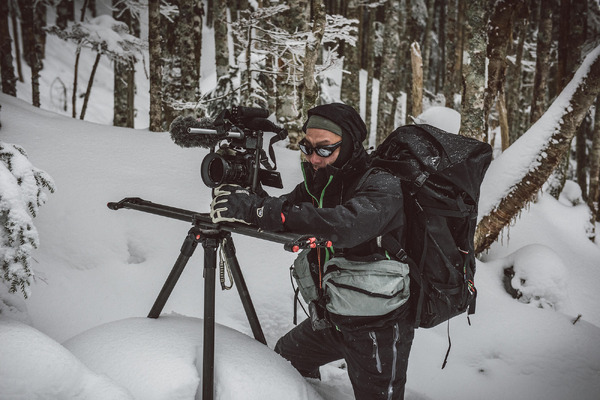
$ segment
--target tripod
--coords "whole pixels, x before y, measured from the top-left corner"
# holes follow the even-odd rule
[[[138,198],[126,198],[120,201],[108,203],[108,207],[113,210],[127,208],[180,220],[192,222],[192,226],[185,237],[177,259],[149,313],[147,318],[158,318],[184,269],[199,243],[204,247],[204,311],[202,393],[202,400],[212,400],[214,395],[214,373],[215,305],[215,286],[217,250],[220,246],[230,269],[247,317],[255,339],[266,345],[266,341],[235,253],[235,248],[230,232],[234,232],[283,244],[287,251],[297,251],[303,248],[322,246],[331,246],[331,242],[321,241],[306,235],[300,236],[288,233],[271,233],[239,223],[213,224],[209,215],[154,203]]]

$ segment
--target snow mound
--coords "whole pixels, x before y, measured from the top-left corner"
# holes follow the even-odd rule
[[[511,286],[520,293],[519,301],[531,304],[540,308],[560,309],[565,300],[567,289],[568,270],[557,253],[550,248],[540,244],[533,244],[521,248],[506,258],[513,267],[514,275],[511,280]]]
[[[78,400],[132,400],[133,398],[127,391],[105,377],[92,372],[57,342],[33,328],[18,321],[4,317],[0,319],[0,365],[0,396],[3,400],[32,399],[59,400],[63,399]]]
[[[131,318],[108,323],[91,329],[68,340],[63,344],[93,370],[106,375],[129,390],[136,399],[151,400],[166,400],[193,399],[201,394],[203,334],[203,319],[171,315],[156,319],[142,318]],[[243,398],[247,400],[257,399],[322,399],[315,390],[287,361],[259,342],[239,332],[221,325],[217,325],[215,335],[215,399],[226,399]]]
[[[451,133],[458,134],[460,129],[461,119],[460,114],[455,110],[445,107],[435,106],[429,108],[413,119],[416,124],[428,124]]]

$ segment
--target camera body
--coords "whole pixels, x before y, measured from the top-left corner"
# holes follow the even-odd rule
[[[203,160],[201,166],[201,176],[205,185],[209,187],[216,187],[224,183],[237,184],[241,186],[256,189],[255,181],[267,186],[279,188],[283,187],[282,181],[279,172],[273,170],[261,168],[261,161],[267,161],[262,156],[263,151],[262,144],[262,131],[255,132],[249,130],[242,139],[230,139],[229,143],[222,144],[219,149],[208,154]],[[257,155],[259,158],[257,162]]]
[[[213,121],[198,121],[190,117],[183,118],[179,117],[173,122],[170,129],[173,140],[182,147],[193,147],[197,146],[209,148],[211,152],[203,159],[201,166],[201,176],[204,184],[209,187],[216,187],[222,184],[236,184],[250,188],[254,193],[259,188],[259,184],[279,188],[283,187],[280,174],[275,171],[276,166],[272,143],[287,138],[287,131],[277,126],[267,119],[269,113],[267,109],[235,106],[230,109],[223,110]],[[269,152],[274,165],[269,164],[269,158],[263,148],[263,138],[264,132],[272,132],[276,134],[269,143]]]

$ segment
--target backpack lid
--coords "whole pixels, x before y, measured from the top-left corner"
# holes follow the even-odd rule
[[[403,179],[417,184],[432,175],[439,176],[449,183],[459,188],[477,202],[479,197],[480,185],[491,160],[492,150],[489,144],[470,138],[446,132],[430,125],[422,124],[418,125],[408,125],[397,128],[375,151],[372,156],[373,165],[385,168]]]

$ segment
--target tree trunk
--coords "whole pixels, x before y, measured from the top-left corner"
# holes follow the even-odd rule
[[[315,79],[315,67],[321,48],[321,42],[324,34],[326,23],[326,12],[324,3],[321,1],[315,1],[313,12],[314,16],[313,27],[312,31],[313,35],[312,40],[307,41],[306,45],[304,61],[303,82],[303,110],[302,115],[306,118],[308,110],[316,106],[319,96],[319,88]]]
[[[357,110],[360,110],[360,61],[359,57],[360,37],[360,32],[359,32],[356,45],[352,46],[346,42],[344,44],[344,63],[343,68],[347,73],[343,73],[341,87],[341,101]],[[358,0],[349,0],[347,7],[346,18],[351,19],[359,20],[360,17],[359,12]],[[359,30],[361,30],[359,23]]]
[[[39,14],[36,9],[37,3],[33,0],[21,0],[20,2],[22,23],[21,21],[24,50],[27,49],[26,56],[26,60],[31,69],[32,99],[32,104],[37,107],[40,107],[39,77],[41,69],[43,68],[41,55],[42,47],[42,38],[41,34],[42,28],[42,22],[38,20]]]
[[[179,94],[181,96],[178,100],[188,103],[195,103],[197,100],[197,91],[199,87],[199,67],[196,62],[196,46],[200,46],[202,43],[195,43],[196,32],[194,19],[195,20],[194,0],[179,0],[179,15],[176,29],[177,33],[179,56],[181,60],[181,90]],[[186,110],[183,114],[193,114],[193,110]],[[170,120],[165,121],[170,124]]]
[[[202,32],[203,28],[202,23],[202,18],[204,15],[204,9],[202,1],[194,0],[192,9],[193,13],[193,25],[194,33],[192,38],[194,49],[194,65],[196,70],[197,82],[196,92],[198,95],[199,91],[200,67],[201,65],[202,43]]]
[[[595,109],[594,128],[593,132],[592,147],[590,153],[590,177],[589,192],[587,201],[590,211],[590,221],[591,229],[588,236],[593,243],[596,237],[595,224],[599,214],[600,190],[600,96],[596,100]]]
[[[364,49],[362,58],[364,58],[366,63],[367,79],[366,85],[365,114],[365,121],[367,129],[367,138],[364,140],[369,144],[371,135],[375,133],[371,129],[371,123],[373,110],[372,103],[373,80],[375,71],[374,68],[375,58],[373,44],[374,46],[375,34],[376,13],[374,9],[364,8],[363,15],[365,19],[365,30],[364,34],[366,43]]]
[[[446,62],[445,67],[446,75],[444,81],[444,88],[445,106],[453,109],[458,110],[457,104],[455,102],[455,95],[459,92],[458,87],[458,80],[456,68],[458,55],[456,54],[463,50],[458,47],[457,38],[459,37],[458,33],[462,28],[458,23],[457,17],[458,11],[458,7],[457,0],[449,0],[447,3],[448,10],[447,8],[446,51]]]
[[[516,10],[524,4],[524,0],[509,0],[497,3],[490,18],[488,33],[487,55],[489,59],[487,88],[485,89],[484,114],[485,132],[488,132],[489,117],[492,107],[496,100],[497,95],[502,91],[506,80],[507,60],[507,49],[510,42],[514,17]]]
[[[278,59],[277,90],[276,118],[284,128],[288,130],[290,143],[293,148],[299,140],[302,123],[302,110],[299,85],[302,78],[298,71],[294,69],[292,56],[288,51]],[[286,11],[276,16],[275,19],[280,27],[291,33],[296,31],[305,33],[308,29],[307,21],[310,21],[310,2],[307,0],[292,0],[285,3],[291,7]]]
[[[557,93],[564,88],[571,79],[574,73],[581,56],[581,50],[585,36],[586,27],[585,8],[585,3],[581,0],[561,0],[560,5],[560,14],[558,48],[557,87]],[[549,192],[553,197],[558,198],[563,188],[568,175],[569,161],[571,155],[567,152],[564,157],[560,166],[554,173],[549,185]],[[585,139],[581,138],[580,144],[585,142]]]
[[[546,100],[547,82],[549,74],[550,62],[550,53],[552,41],[552,8],[548,6],[542,6],[539,23],[536,54],[536,69],[533,92],[533,100],[531,108],[530,121],[532,124],[540,118],[546,108]]]
[[[507,78],[508,84],[506,94],[506,99],[509,128],[509,133],[510,143],[515,142],[522,133],[519,122],[520,106],[519,102],[522,85],[523,54],[528,22],[528,8],[525,7],[523,10],[516,23],[516,36],[518,41],[513,53],[515,60],[514,64],[510,65],[507,72]]]
[[[17,70],[18,78],[19,82],[24,82],[22,70],[21,53],[21,49],[19,43],[19,37],[17,17],[18,10],[17,12],[18,5],[16,0],[10,0],[9,4],[11,8],[11,17],[13,32],[13,37],[15,45],[15,57],[17,66]]]
[[[214,28],[215,46],[215,55],[217,79],[228,74],[229,64],[228,29],[229,24],[227,15],[228,13],[227,5],[225,0],[214,0],[214,11],[213,16],[215,23],[213,24]]]
[[[59,0],[56,6],[56,24],[59,28],[63,30],[67,28],[68,22],[74,21],[74,0]]]
[[[427,0],[427,20],[423,39],[422,52],[422,73],[423,77],[422,79],[425,85],[427,84],[430,75],[429,66],[429,62],[431,51],[431,38],[433,34],[432,30],[433,24],[435,17],[434,12],[435,0]],[[413,108],[413,115],[418,116],[421,112],[416,112]],[[414,83],[414,77],[413,79],[413,85]],[[422,112],[422,105],[421,110]]]
[[[149,0],[148,22],[149,28],[148,39],[149,43],[150,83],[150,102],[149,113],[150,131],[157,132],[162,131],[162,72],[161,49],[160,20],[160,0]]]
[[[91,91],[93,84],[98,65],[101,57],[101,53],[99,51],[96,56],[90,76],[87,87],[80,117],[81,120],[84,120],[89,100],[91,93]]]
[[[582,194],[583,201],[587,201],[588,197],[588,187],[587,183],[588,171],[588,156],[587,152],[588,148],[587,144],[588,138],[592,139],[592,132],[593,128],[591,120],[592,116],[590,111],[585,117],[577,130],[575,146],[576,150],[576,169],[575,173],[576,181],[580,187]]]
[[[411,46],[412,81],[412,90],[413,102],[412,100],[413,107],[412,111],[414,116],[417,116],[421,114],[423,110],[423,86],[424,82],[423,69],[423,61],[418,42],[414,42]]]
[[[77,97],[78,75],[78,71],[81,49],[80,45],[79,44],[77,47],[75,59],[74,72],[73,88],[72,95],[72,118],[76,118],[77,114]]]
[[[73,88],[72,97],[72,118],[76,118],[77,114],[77,96],[78,76],[78,72],[79,62],[81,54],[81,44],[79,43],[77,47],[75,59],[74,74]],[[81,10],[80,18],[80,22],[84,21],[87,5],[88,0],[85,0]]]
[[[465,29],[465,53],[469,56],[463,60],[462,71],[463,88],[461,110],[461,135],[485,141],[487,134],[484,129],[484,97],[487,38],[486,32],[487,24],[485,9],[486,0],[471,0],[467,6]]]
[[[18,0],[21,23],[21,34],[24,59],[27,65],[31,67],[33,62],[34,46],[34,27],[33,23],[34,19],[34,9],[33,11],[34,0]]]
[[[447,27],[446,4],[446,0],[435,0],[435,10],[439,10],[439,25],[437,30],[438,40],[438,44],[439,60],[436,67],[435,80],[435,93],[438,94],[442,91],[445,84],[444,77],[445,79],[445,68],[447,61],[447,54],[446,52],[447,48],[446,33]]]
[[[506,105],[506,101],[505,94],[503,89],[500,90],[497,101],[497,107],[499,116],[499,120],[501,135],[501,145],[502,151],[506,150],[509,147],[510,143],[509,133],[508,116]]]
[[[47,7],[45,2],[41,1],[34,1],[35,17],[35,21],[34,32],[36,44],[37,57],[41,65],[40,69],[43,68],[43,61],[45,57],[46,31],[45,32],[46,25],[46,21]]]
[[[560,0],[559,26],[558,45],[558,56],[556,84],[557,88],[556,93],[560,93],[566,84],[570,79],[569,67],[568,66],[569,50],[570,42],[569,44],[571,30],[570,21],[571,0]]]
[[[384,30],[385,44],[382,59],[377,118],[377,126],[376,145],[380,144],[394,128],[394,123],[396,99],[399,95],[398,84],[398,76],[399,58],[398,53],[400,46],[400,40],[399,29],[401,16],[401,5],[399,0],[392,0],[386,4],[386,17]]]
[[[134,78],[135,74],[134,62],[130,60],[126,61],[122,60],[114,60],[114,81],[113,96],[114,100],[113,113],[113,125],[117,126],[133,128],[133,114],[134,106],[132,92],[136,91]],[[133,18],[130,13],[119,0],[113,0],[113,18],[128,25],[129,30],[133,35]]]
[[[0,7],[0,65],[2,88],[2,92],[12,96],[16,96],[16,78],[13,64],[12,51],[12,47],[8,21],[9,15],[9,8],[7,2],[1,2]]]
[[[537,155],[531,162],[531,167],[521,178],[517,183],[507,188],[501,200],[491,210],[486,210],[477,227],[475,238],[475,253],[480,253],[488,248],[497,238],[503,228],[507,226],[538,192],[551,174],[569,148],[570,143],[580,123],[600,92],[600,46],[597,46],[586,58],[575,77],[574,83],[577,87],[574,92],[563,92],[542,117],[536,127],[543,126],[553,126],[544,146],[538,150]],[[509,153],[512,148],[518,149],[519,145],[518,140],[505,154]],[[503,159],[499,158],[495,162],[500,163],[504,160],[513,160],[510,156]],[[502,170],[502,164],[497,164],[494,170]],[[540,132],[537,128],[534,132],[549,134],[548,130]],[[486,187],[484,182],[482,189]]]

